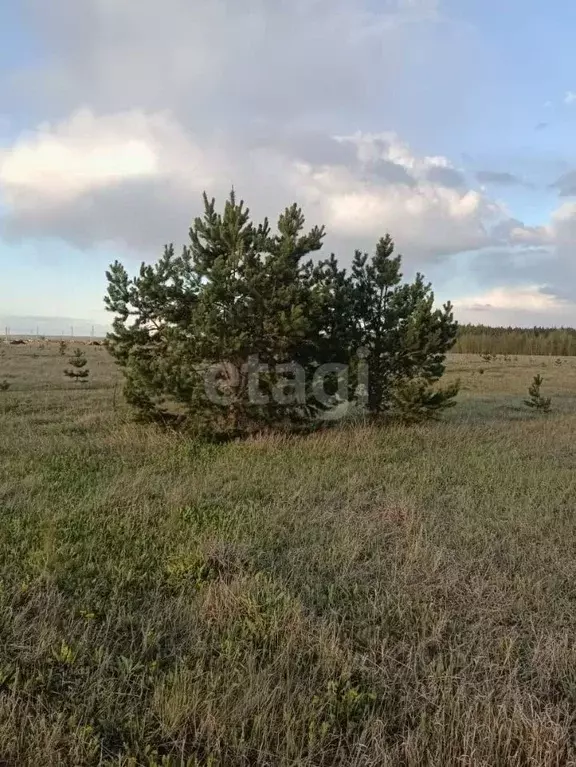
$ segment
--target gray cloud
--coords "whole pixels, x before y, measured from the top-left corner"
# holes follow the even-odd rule
[[[275,2],[220,0],[142,0],[136,4],[131,0],[83,0],[82,4],[71,0],[23,0],[49,59],[38,68],[19,74],[12,91],[31,95],[36,105],[41,105],[43,117],[63,114],[85,103],[100,114],[130,108],[154,110],[170,108],[181,122],[194,127],[196,133],[224,126],[232,117],[235,132],[259,122],[280,125],[299,120],[305,128],[342,120],[344,113],[357,119],[374,112],[374,103],[389,103],[408,76],[416,58],[415,45],[429,49],[437,46],[432,30],[437,14],[435,0],[386,0],[377,6],[366,0],[279,0]]]
[[[576,196],[576,171],[571,171],[564,174],[551,185],[551,188],[557,189],[561,197]]]
[[[351,142],[341,141],[320,131],[316,131],[281,128],[275,131],[255,131],[245,137],[238,136],[237,140],[248,150],[264,149],[281,153],[289,157],[320,165],[352,167],[357,164],[357,152],[355,147]]]
[[[386,159],[379,159],[370,164],[370,174],[376,179],[387,184],[398,184],[412,187],[416,186],[417,182],[413,175],[402,165]]]
[[[449,188],[458,189],[466,186],[466,181],[462,173],[452,168],[440,166],[433,166],[428,170],[427,175],[428,180],[436,184]]]
[[[457,301],[456,317],[462,321],[479,322],[474,313],[488,312],[490,323],[517,326],[531,326],[535,324],[573,326],[576,318],[576,272],[560,246],[546,248],[519,247],[513,248],[506,247],[490,249],[478,254],[471,263],[475,298]]]
[[[526,183],[519,177],[511,173],[486,170],[481,170],[476,173],[476,176],[479,182],[483,184],[490,184],[502,186],[526,186]]]
[[[501,221],[491,229],[492,238],[495,244],[506,244],[515,245],[525,248],[538,248],[550,244],[551,238],[549,230],[543,226],[528,226],[518,219],[514,218],[509,218]]]
[[[193,194],[190,189],[185,189],[168,180],[138,180],[128,180],[86,193],[76,198],[73,205],[50,208],[40,205],[33,211],[23,211],[7,218],[4,229],[4,237],[7,241],[28,238],[65,238],[68,243],[82,250],[89,250],[97,244],[107,244],[151,256],[160,255],[163,245],[173,241],[179,244],[184,243],[188,229],[196,215],[200,213],[199,194]]]
[[[518,307],[514,312],[502,309],[500,314],[491,311],[491,319],[513,324],[532,324],[536,321],[534,313],[541,310],[541,321],[551,324],[575,326],[576,318],[576,262],[573,255],[576,238],[576,204],[567,203],[554,213],[547,227],[527,227],[515,220],[503,222],[493,230],[494,245],[479,252],[468,262],[467,267],[472,270],[474,284],[478,294],[485,295],[503,286],[520,291],[520,296],[538,293],[543,298],[540,310],[528,300],[524,309]],[[546,306],[546,296],[552,298]]]
[[[560,242],[548,247],[504,247],[491,249],[477,254],[471,263],[476,282],[486,288],[504,285],[514,286],[535,285],[541,286],[541,292],[550,294],[574,304],[569,322],[574,325],[576,321],[576,267],[566,246]]]

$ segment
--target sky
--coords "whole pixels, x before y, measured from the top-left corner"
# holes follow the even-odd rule
[[[117,258],[132,272],[161,256],[165,243],[185,244],[189,226],[201,210],[203,190],[223,203],[232,185],[257,218],[274,218],[293,201],[302,206],[308,225],[326,225],[325,255],[334,252],[345,266],[357,248],[368,251],[389,231],[403,257],[406,278],[420,270],[433,284],[438,301],[452,300],[459,321],[489,324],[576,326],[576,46],[576,3],[569,0],[166,0],[1,0],[0,15],[0,325],[25,334],[39,327],[44,334],[105,328],[112,319],[103,306],[106,267]]]

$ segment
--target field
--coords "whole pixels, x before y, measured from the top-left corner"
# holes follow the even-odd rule
[[[409,428],[342,428],[305,438],[266,438],[211,447],[131,421],[120,396],[117,373],[104,348],[86,347],[92,377],[86,389],[65,379],[57,344],[3,348],[0,373],[12,386],[0,395],[0,765],[298,765],[407,766],[576,765],[576,358],[522,357],[485,363],[477,356],[452,357],[449,375],[463,380],[459,404],[441,423]],[[531,414],[521,403],[535,372],[544,376],[543,393],[553,398],[551,415]]]

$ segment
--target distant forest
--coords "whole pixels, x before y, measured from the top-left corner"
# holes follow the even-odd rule
[[[535,355],[576,356],[576,329],[570,328],[554,328],[536,327],[527,329],[510,327],[493,327],[469,324],[460,326],[456,342],[451,351],[457,353],[482,354]]]

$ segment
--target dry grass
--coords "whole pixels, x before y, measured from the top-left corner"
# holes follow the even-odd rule
[[[104,349],[88,349],[92,381],[85,390],[63,379],[64,360],[53,345],[42,349],[10,347],[0,359],[0,379],[8,378],[12,388],[0,395],[0,505],[0,762],[7,765],[404,765],[409,766],[574,765],[576,693],[576,537],[573,518],[576,495],[576,359],[523,358],[486,363],[475,357],[453,358],[450,375],[460,375],[464,388],[460,404],[442,424],[386,431],[341,429],[303,439],[260,439],[215,448],[130,423],[121,401],[113,410],[114,369]],[[521,403],[534,373],[541,372],[555,411],[549,416],[534,416]]]

